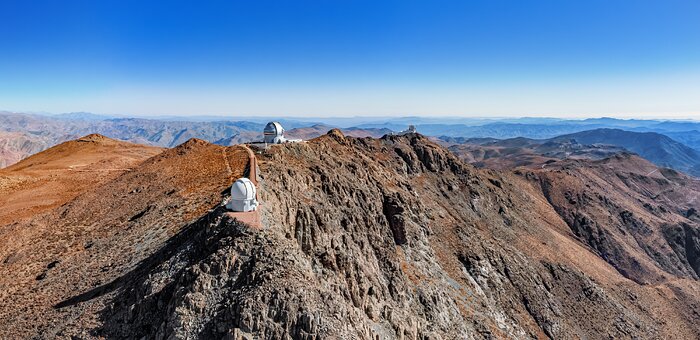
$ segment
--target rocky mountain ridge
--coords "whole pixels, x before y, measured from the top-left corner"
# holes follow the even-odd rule
[[[140,166],[26,226],[29,230],[60,221],[57,230],[71,230],[68,244],[81,244],[100,235],[86,253],[71,260],[55,241],[38,263],[61,265],[62,275],[51,270],[39,281],[34,277],[47,270],[31,269],[23,286],[0,282],[21,298],[21,312],[8,302],[10,295],[0,296],[1,315],[49,315],[27,323],[10,317],[3,338],[22,333],[42,337],[57,336],[151,338],[187,337],[274,338],[448,339],[453,338],[694,338],[700,336],[700,285],[694,275],[698,201],[692,197],[698,181],[657,167],[637,158],[605,160],[593,165],[584,160],[513,172],[473,168],[420,134],[354,139],[334,129],[326,135],[304,143],[285,144],[259,151],[261,215],[266,229],[256,232],[228,217],[222,208],[228,186],[240,167],[237,147],[226,148],[194,140],[147,160]],[[0,254],[5,261],[0,268],[6,276],[29,259],[15,245]],[[104,255],[117,249],[129,257],[117,262]],[[97,214],[89,207],[116,206],[117,211]],[[65,287],[83,274],[91,281]],[[644,170],[630,171],[619,166],[630,163]],[[30,292],[47,293],[41,300]]]

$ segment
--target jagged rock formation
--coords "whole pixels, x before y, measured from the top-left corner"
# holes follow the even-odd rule
[[[146,185],[165,185],[134,193],[134,203],[114,217],[73,214],[96,194],[89,193],[59,210],[73,221],[91,221],[111,226],[93,257],[79,256],[82,265],[95,269],[104,262],[100,254],[127,240],[132,246],[121,250],[131,258],[118,261],[104,274],[90,270],[90,277],[101,284],[64,287],[55,280],[86,272],[68,265],[58,277],[51,269],[34,289],[62,289],[47,300],[54,306],[47,320],[61,318],[60,324],[36,319],[35,329],[15,318],[10,320],[10,330],[29,328],[32,335],[131,338],[270,338],[320,339],[331,338],[393,339],[512,338],[693,338],[700,336],[700,286],[691,271],[697,264],[697,200],[685,201],[684,215],[665,220],[683,222],[661,231],[632,209],[645,202],[630,201],[631,191],[612,197],[613,205],[589,204],[605,183],[590,185],[568,168],[509,173],[475,169],[421,135],[387,136],[380,139],[347,137],[337,130],[307,143],[279,145],[259,153],[261,209],[265,230],[253,231],[226,216],[221,207],[228,183],[217,156],[234,150],[193,141],[156,157],[105,187],[117,197]],[[687,265],[676,271],[661,264],[641,274],[625,269],[627,264],[610,258],[590,235],[609,235],[612,227],[624,230],[624,235],[657,235],[635,238],[638,248],[627,246],[625,250],[641,263],[652,250],[671,256],[658,242],[662,237],[680,260],[683,253]],[[207,174],[185,180],[180,179],[198,167],[209,169]],[[179,190],[176,201],[158,202],[168,190]],[[659,201],[680,202],[677,193],[666,192]],[[167,162],[169,173],[148,172]],[[188,217],[170,215],[179,206]],[[0,307],[4,315],[11,310],[5,302]],[[95,226],[86,233],[107,232]],[[577,225],[575,215],[587,216]]]

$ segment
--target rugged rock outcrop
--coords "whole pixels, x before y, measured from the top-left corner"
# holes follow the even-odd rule
[[[114,306],[103,312],[104,325],[95,334],[122,337],[154,336],[261,338],[395,338],[416,339],[504,337],[662,337],[672,333],[661,325],[658,318],[669,317],[677,321],[688,310],[684,304],[662,316],[645,307],[650,295],[575,242],[557,234],[556,228],[543,226],[548,205],[534,207],[538,202],[513,184],[519,180],[487,171],[477,171],[419,135],[390,136],[380,139],[354,139],[335,131],[309,143],[270,148],[261,155],[263,216],[268,229],[254,233],[216,211],[191,227],[191,231],[156,256],[157,261],[125,284]],[[579,261],[558,257],[557,251],[589,254]],[[529,242],[533,239],[554,249],[540,253]],[[691,323],[686,324],[686,334],[697,334]],[[557,227],[563,230],[567,225],[560,219]]]

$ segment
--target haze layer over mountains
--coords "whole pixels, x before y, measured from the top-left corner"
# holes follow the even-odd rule
[[[281,120],[291,138],[308,139],[322,135],[331,128],[338,127],[347,135],[358,137],[377,137],[404,130],[410,125],[415,125],[420,133],[441,139],[446,145],[465,144],[451,149],[468,149],[470,145],[477,145],[480,150],[507,145],[508,141],[499,142],[494,139],[529,138],[521,147],[544,144],[545,150],[541,147],[533,154],[550,158],[556,152],[559,159],[571,156],[571,142],[576,145],[578,157],[600,158],[605,149],[625,150],[636,153],[660,166],[669,167],[694,175],[700,175],[700,121],[623,120],[610,118],[571,120],[544,118],[494,119],[404,117],[400,118],[356,117],[319,119],[307,118],[291,118]],[[167,117],[158,119],[110,117],[87,113],[71,113],[55,115],[46,115],[0,112],[0,167],[8,166],[32,154],[64,141],[74,139],[92,133],[98,133],[114,139],[161,147],[173,147],[195,137],[218,145],[233,145],[262,139],[262,130],[266,122],[275,118],[258,117],[240,118],[202,117],[197,120],[191,117]],[[533,153],[533,150],[517,150],[509,148],[510,156]],[[582,153],[581,148],[588,148],[590,152]],[[477,161],[481,161],[482,156],[477,156]]]

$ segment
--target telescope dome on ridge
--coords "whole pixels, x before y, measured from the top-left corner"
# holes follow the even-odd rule
[[[249,178],[241,178],[236,180],[231,187],[231,198],[227,206],[228,209],[240,212],[244,212],[256,210],[258,203],[256,199],[256,190],[255,186]]]
[[[269,122],[265,127],[263,132],[264,136],[264,142],[268,144],[277,144],[284,143],[286,140],[284,136],[283,137],[284,132],[284,128],[282,126],[279,122]]]

